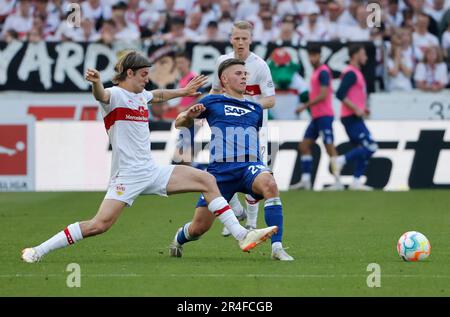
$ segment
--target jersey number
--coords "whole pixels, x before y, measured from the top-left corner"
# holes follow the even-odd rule
[[[263,165],[252,165],[254,166],[249,166],[248,169],[249,170],[251,171],[252,175],[255,175],[258,171],[259,170],[265,169],[265,166]]]

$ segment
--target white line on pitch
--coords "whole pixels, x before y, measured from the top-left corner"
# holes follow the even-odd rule
[[[224,278],[228,277],[251,278],[365,278],[368,276],[363,274],[162,274],[159,276],[175,277],[173,278],[182,277],[197,277]],[[125,274],[113,274],[81,274],[82,277],[103,278],[111,278],[118,277],[116,278],[138,277],[136,278],[145,277],[154,277],[158,275],[154,274],[137,274],[133,273]],[[422,278],[445,279],[450,279],[450,275],[421,275],[407,274],[403,275],[399,274],[382,274],[382,278]],[[1,274],[0,278],[13,278],[17,277],[28,278],[51,277],[66,277],[66,274],[24,274],[19,273],[15,274]]]

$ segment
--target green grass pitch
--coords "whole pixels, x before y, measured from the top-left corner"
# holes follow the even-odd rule
[[[104,235],[84,240],[74,246],[56,251],[46,256],[42,262],[35,264],[21,263],[20,252],[22,248],[39,244],[71,223],[90,218],[95,212],[105,193],[0,193],[0,296],[237,296],[450,296],[450,191],[427,191],[391,192],[282,192],[285,226],[284,245],[296,260],[292,262],[278,262],[270,259],[270,243],[266,242],[248,254],[241,252],[233,238],[223,238],[220,233],[222,227],[218,221],[202,239],[186,245],[183,258],[169,258],[167,247],[179,226],[191,219],[198,194],[177,195],[169,198],[150,196],[140,196],[132,208],[127,208],[117,223]],[[410,230],[420,231],[428,237],[432,246],[431,256],[423,263],[405,263],[396,254],[396,243],[401,234]],[[66,269],[69,263],[78,263],[81,269],[81,288],[68,288],[66,282],[70,273]],[[381,266],[381,287],[369,288],[366,282],[370,273],[366,268],[372,262]],[[258,224],[264,226],[264,218],[261,205]]]

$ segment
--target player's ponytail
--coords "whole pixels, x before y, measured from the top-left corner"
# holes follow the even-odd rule
[[[125,80],[127,76],[127,70],[130,69],[134,72],[141,68],[147,67],[151,67],[151,64],[148,59],[137,51],[132,50],[130,51],[126,51],[122,54],[117,62],[114,67],[115,74],[111,81],[115,84],[117,84]]]

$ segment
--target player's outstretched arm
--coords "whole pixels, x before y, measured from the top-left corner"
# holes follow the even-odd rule
[[[196,118],[206,109],[203,104],[195,104],[189,108],[185,111],[180,113],[177,117],[175,121],[175,127],[178,128],[184,127],[189,128],[193,125],[194,119]]]
[[[92,83],[92,92],[96,100],[106,104],[109,104],[110,97],[110,93],[106,90],[105,90],[103,85],[101,81],[100,74],[98,70],[89,68],[90,69],[87,69],[85,77],[88,81]]]
[[[172,99],[185,96],[198,96],[202,93],[197,91],[198,89],[206,84],[208,80],[207,76],[203,75],[198,75],[191,80],[184,88],[174,89],[160,89],[152,90],[153,97],[152,102],[158,103],[159,102],[163,102]]]
[[[266,109],[273,108],[275,104],[275,96],[268,96],[260,98],[257,102],[262,105],[263,109]]]

